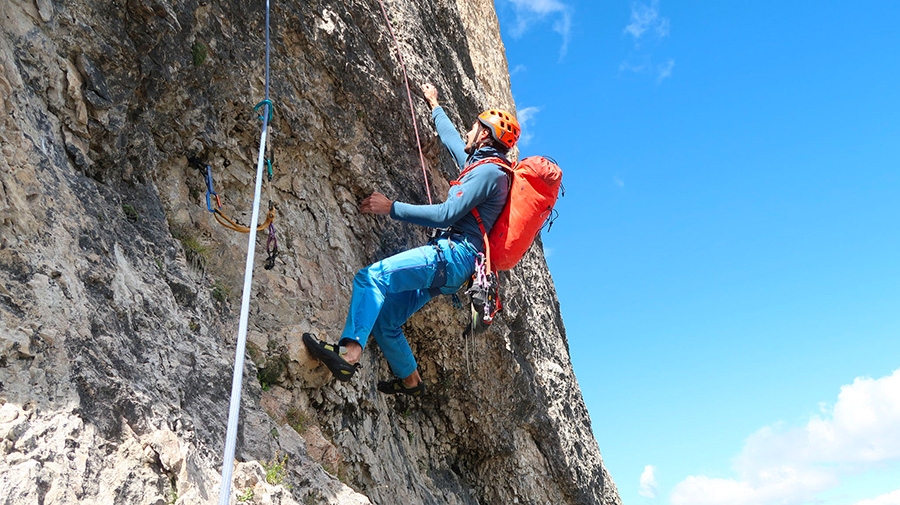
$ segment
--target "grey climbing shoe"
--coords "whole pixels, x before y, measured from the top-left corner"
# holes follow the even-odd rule
[[[326,343],[319,340],[309,333],[303,333],[303,339],[304,345],[313,356],[324,364],[331,372],[334,377],[341,381],[346,382],[350,381],[355,372],[362,366],[358,364],[351,364],[341,357],[338,346],[333,344]]]
[[[378,391],[387,394],[403,394],[413,396],[420,396],[424,394],[426,389],[424,381],[420,381],[416,386],[410,388],[405,385],[400,378],[389,381],[380,381],[377,386]]]

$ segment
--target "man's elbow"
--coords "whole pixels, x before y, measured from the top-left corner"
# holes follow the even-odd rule
[[[458,221],[462,216],[458,215],[458,213],[454,212],[451,209],[441,208],[435,220],[439,227],[447,227],[452,225]]]

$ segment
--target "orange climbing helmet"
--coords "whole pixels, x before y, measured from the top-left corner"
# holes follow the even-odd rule
[[[517,141],[520,135],[520,127],[515,117],[505,111],[498,109],[490,109],[481,113],[478,117],[479,122],[487,128],[494,139],[508,148],[512,148]]]

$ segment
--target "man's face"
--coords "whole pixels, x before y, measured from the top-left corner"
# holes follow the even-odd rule
[[[479,142],[483,139],[482,131],[486,132],[480,122],[476,121],[470,130],[466,135],[466,143],[464,151],[468,154],[472,154],[478,147]]]

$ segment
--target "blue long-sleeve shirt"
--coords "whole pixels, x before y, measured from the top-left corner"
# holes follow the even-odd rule
[[[509,188],[508,176],[502,168],[492,163],[485,163],[472,170],[464,176],[458,185],[451,185],[447,199],[443,203],[430,205],[415,205],[395,201],[391,209],[390,216],[395,219],[435,228],[445,228],[450,227],[466,236],[470,243],[483,250],[483,241],[480,227],[471,212],[476,207],[486,230],[490,231],[505,205]],[[492,147],[482,147],[467,157],[465,150],[465,145],[456,129],[441,107],[436,107],[432,112],[438,134],[461,170],[466,166],[486,158],[497,157],[506,160],[505,156]]]

